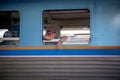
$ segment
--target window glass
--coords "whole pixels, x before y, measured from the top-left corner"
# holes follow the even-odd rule
[[[17,11],[0,11],[0,46],[13,46],[11,45],[15,46],[13,45],[18,45],[19,41],[20,31],[20,13]]]
[[[64,40],[63,39],[61,45],[74,45],[89,44],[90,42],[90,11],[87,9],[83,9],[79,10],[45,10],[43,13],[43,44],[46,45],[56,45],[63,37],[67,38]]]

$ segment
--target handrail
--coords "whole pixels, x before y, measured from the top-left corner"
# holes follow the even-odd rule
[[[0,38],[0,40],[19,40],[19,38],[17,37],[13,38]]]

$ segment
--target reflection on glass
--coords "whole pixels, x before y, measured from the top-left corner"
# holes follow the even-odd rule
[[[4,45],[8,46],[11,45],[9,46],[13,45],[17,45],[19,42],[20,27],[20,15],[18,11],[0,11],[0,46],[4,46]]]
[[[84,9],[80,10],[45,10],[43,13],[43,42],[46,46],[47,44],[49,45],[57,43],[61,38],[62,37],[67,36],[67,39],[62,42],[62,45],[76,45],[85,44],[89,44],[90,40],[90,13],[88,9]],[[55,37],[52,38],[48,40],[46,39],[44,39],[44,35],[45,37],[48,30],[49,32],[49,30],[53,30],[56,31]]]

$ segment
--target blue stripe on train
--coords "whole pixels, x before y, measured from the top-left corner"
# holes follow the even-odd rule
[[[0,50],[0,56],[26,56],[24,55],[30,56],[28,55],[33,56],[39,55],[37,56],[41,55],[39,56],[44,55],[46,56],[51,55],[59,55],[57,56],[62,55],[74,55],[72,56],[77,55],[120,55],[120,50]]]

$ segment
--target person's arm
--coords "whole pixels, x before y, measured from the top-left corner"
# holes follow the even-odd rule
[[[62,43],[63,42],[69,37],[65,36],[63,37],[58,41],[57,46],[58,49],[61,49],[62,45],[61,47]]]
[[[69,37],[65,36],[61,38],[60,41],[63,42]]]

